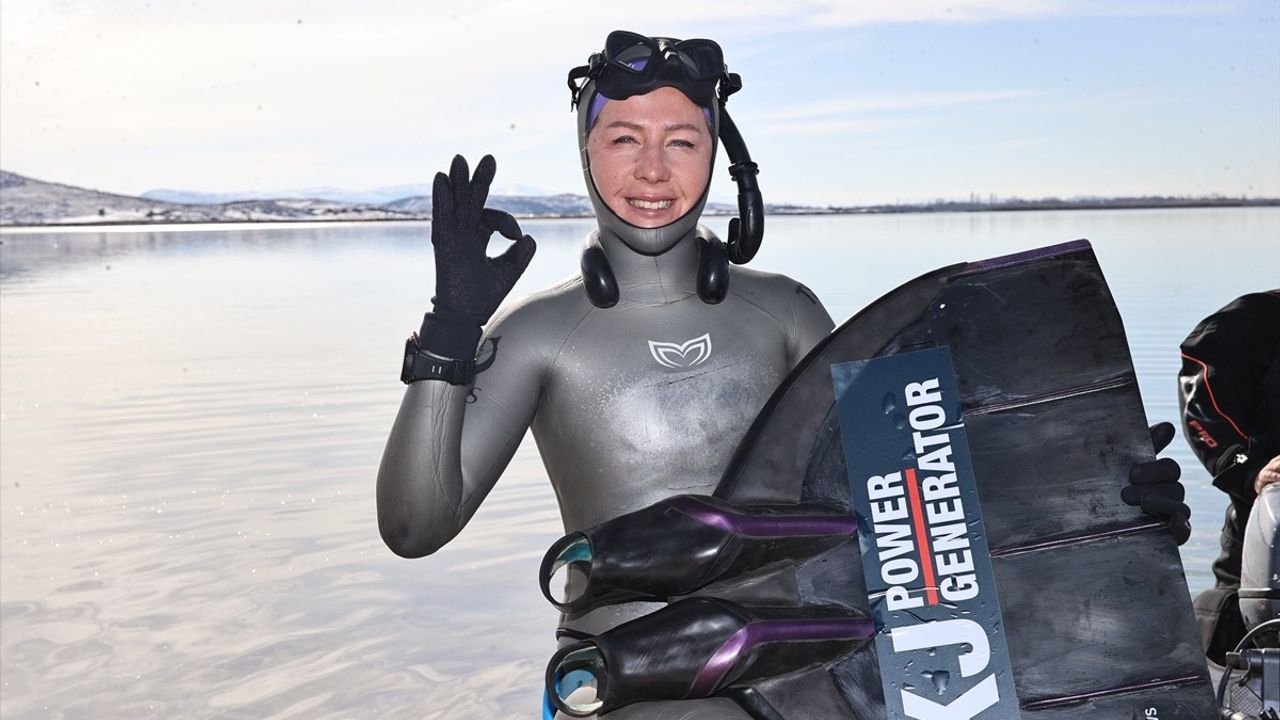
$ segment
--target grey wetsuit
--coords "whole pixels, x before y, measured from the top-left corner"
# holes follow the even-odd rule
[[[592,306],[576,276],[504,308],[487,327],[481,354],[492,353],[492,363],[468,389],[428,380],[408,387],[387,446],[379,475],[380,505],[393,487],[402,512],[412,514],[429,553],[446,543],[465,525],[499,477],[530,426],[556,493],[566,533],[589,527],[679,493],[712,493],[740,439],[781,379],[834,325],[811,291],[787,277],[741,268],[732,269],[728,297],[718,305],[704,304],[695,293],[696,249],[691,237],[660,256],[644,256],[625,250],[608,252],[622,296],[615,307],[603,309]],[[654,609],[651,605],[633,604],[599,609],[571,626],[593,634]]]

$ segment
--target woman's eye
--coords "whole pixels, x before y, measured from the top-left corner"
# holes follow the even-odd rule
[[[632,136],[628,136],[624,135],[617,138],[613,140],[613,144],[633,144],[637,141]]]
[[[672,144],[679,147],[692,149],[696,145],[691,141],[683,139],[676,139],[672,141]]]

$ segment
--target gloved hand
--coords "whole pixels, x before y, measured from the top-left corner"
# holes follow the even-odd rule
[[[536,245],[531,236],[523,235],[516,220],[508,213],[484,207],[496,168],[493,156],[485,155],[478,164],[474,176],[470,176],[466,160],[458,154],[453,160],[449,175],[437,172],[433,186],[432,240],[436,272],[436,292],[432,299],[433,311],[424,316],[419,342],[421,348],[437,356],[461,360],[473,358],[484,326],[532,259]],[[494,230],[515,242],[497,258],[488,257],[485,249]]]
[[[1140,507],[1145,513],[1166,521],[1179,546],[1185,543],[1190,534],[1190,509],[1185,503],[1185,488],[1179,481],[1181,468],[1172,458],[1162,458],[1154,461],[1135,465],[1130,471],[1130,485],[1122,489],[1122,499],[1127,504]],[[1174,438],[1174,428],[1171,423],[1165,422],[1151,427],[1150,432],[1155,453],[1162,451]]]

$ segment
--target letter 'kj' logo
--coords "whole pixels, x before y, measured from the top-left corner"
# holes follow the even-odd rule
[[[648,341],[649,350],[653,358],[661,365],[668,368],[691,368],[704,362],[709,358],[711,351],[711,340],[709,332],[701,336],[682,343],[672,343]]]

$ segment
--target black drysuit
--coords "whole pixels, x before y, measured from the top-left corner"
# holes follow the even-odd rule
[[[1280,289],[1244,295],[1200,322],[1181,345],[1182,361],[1179,384],[1184,432],[1193,450],[1213,478],[1213,484],[1228,494],[1230,500],[1221,537],[1221,554],[1213,564],[1216,586],[1199,594],[1194,603],[1208,657],[1219,663],[1243,636],[1245,630],[1236,595],[1240,581],[1242,546],[1245,526],[1256,495],[1254,483],[1260,469],[1280,453]]]

